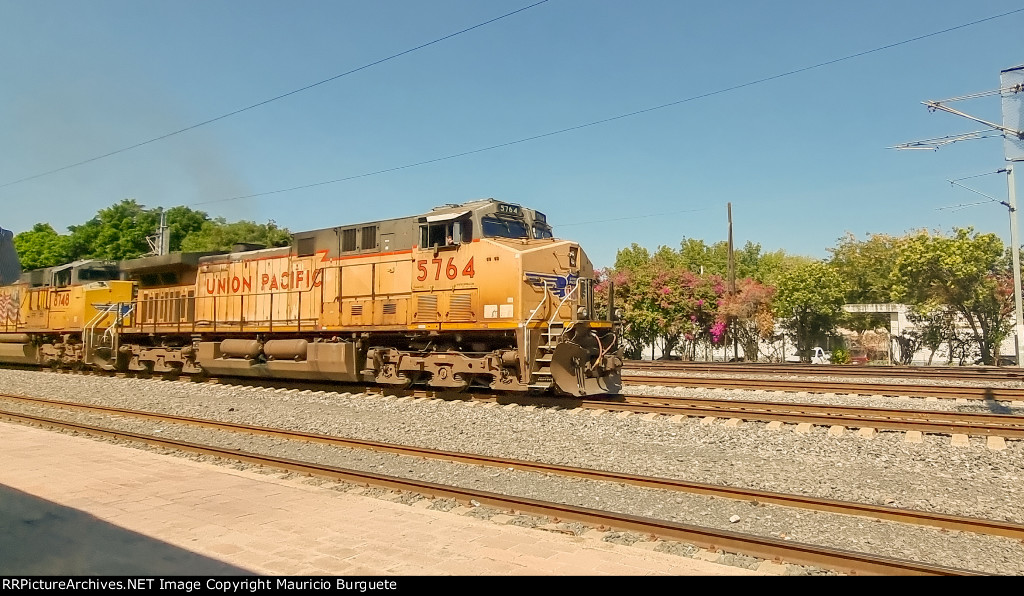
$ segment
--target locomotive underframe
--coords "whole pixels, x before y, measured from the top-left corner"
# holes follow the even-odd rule
[[[601,334],[608,330],[591,328],[589,323],[583,321],[558,338],[557,347],[545,349],[545,333],[541,327],[496,331],[471,331],[455,334],[400,332],[353,332],[344,336],[317,333],[273,334],[176,334],[134,333],[126,328],[123,333],[90,338],[79,332],[10,334],[0,340],[0,362],[41,365],[67,369],[94,368],[114,372],[129,372],[170,376],[207,374],[251,378],[312,380],[345,383],[370,382],[403,389],[415,385],[450,391],[461,391],[472,387],[511,392],[545,391],[554,386],[562,393],[581,395],[615,392],[619,389],[618,369],[622,366],[617,353],[601,353]]]

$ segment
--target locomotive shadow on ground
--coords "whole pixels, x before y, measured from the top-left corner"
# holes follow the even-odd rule
[[[339,393],[363,393],[371,395],[420,398],[425,397],[450,401],[471,401],[476,398],[467,390],[458,391],[425,387],[371,386],[355,383],[294,379],[280,379],[265,377],[239,377],[221,376],[213,378],[202,375],[193,376],[150,373],[137,371],[129,373],[118,373],[117,376],[173,380],[179,379],[199,384],[212,384],[282,390]],[[585,401],[626,402],[625,397],[619,394],[608,394],[583,398],[564,395],[536,395],[519,392],[491,392],[489,397],[501,405],[516,404],[525,406],[575,408],[582,406]],[[60,368],[57,372],[73,375],[77,372]],[[36,370],[28,366],[27,370]],[[100,373],[111,375],[115,373]]]
[[[250,571],[209,558],[106,522],[84,512],[57,504],[0,484],[0,576],[115,575],[166,576],[255,575]]]

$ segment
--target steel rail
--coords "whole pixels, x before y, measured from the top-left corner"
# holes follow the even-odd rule
[[[0,397],[35,404],[101,412],[250,434],[259,434],[355,449],[363,449],[402,455],[556,475],[598,481],[615,482],[652,489],[668,490],[826,512],[869,517],[892,521],[1024,540],[1024,524],[867,504],[743,488],[647,476],[474,454],[345,438],[320,434],[147,412],[14,395],[0,394]]]
[[[953,367],[949,368],[929,367],[912,367],[872,365],[788,364],[758,363],[692,362],[668,361],[645,361],[627,360],[623,368],[627,370],[665,372],[694,372],[729,375],[752,374],[781,376],[786,375],[874,377],[914,378],[957,381],[994,381],[1003,382],[1024,381],[1024,370],[994,367]]]
[[[727,417],[748,420],[780,421],[821,425],[841,425],[856,428],[868,427],[901,430],[918,430],[922,432],[977,435],[991,435],[1024,440],[1024,415],[977,412],[953,412],[926,410],[900,409],[744,400],[719,400],[707,398],[684,398],[626,395],[623,402],[591,400],[584,403],[585,408],[653,412],[669,415]]]
[[[761,390],[869,395],[978,399],[1008,401],[1024,400],[1024,388],[897,384],[877,383],[854,383],[815,381],[795,379],[759,379],[724,377],[688,377],[645,375],[622,375],[623,382],[635,385],[652,385]]]
[[[526,498],[509,496],[495,493],[299,461],[123,431],[117,431],[41,417],[3,412],[0,418],[23,423],[31,423],[180,450],[354,483],[422,494],[429,497],[452,498],[464,503],[471,501],[497,508],[553,518],[557,521],[570,520],[615,530],[642,533],[660,538],[683,541],[711,550],[726,550],[760,558],[829,568],[851,574],[906,575],[984,575],[973,571],[892,558],[722,530]]]

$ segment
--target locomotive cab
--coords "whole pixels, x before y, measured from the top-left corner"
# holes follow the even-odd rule
[[[576,396],[615,393],[620,389],[619,371],[622,363],[613,323],[594,317],[593,266],[577,243],[556,239],[543,213],[492,200],[471,204],[445,206],[419,218],[420,245],[414,248],[413,321],[420,330],[447,331],[463,341],[446,344],[458,351],[491,351],[496,356],[480,375],[465,369],[458,374],[488,380],[491,388],[519,391],[547,391],[553,387],[557,392]],[[413,376],[432,378],[444,369],[425,365]]]

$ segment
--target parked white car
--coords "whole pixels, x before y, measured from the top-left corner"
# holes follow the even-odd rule
[[[827,352],[821,347],[814,347],[811,351],[811,358],[810,362],[813,364],[827,364],[831,363],[831,354]],[[799,355],[790,355],[785,358],[785,362],[796,363],[801,362]]]

